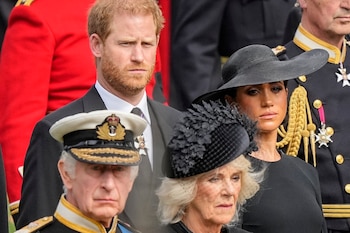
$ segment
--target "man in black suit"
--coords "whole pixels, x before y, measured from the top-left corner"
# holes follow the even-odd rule
[[[36,124],[24,163],[24,176],[19,217],[16,227],[21,227],[36,219],[53,214],[62,191],[62,185],[56,165],[62,149],[61,145],[50,136],[49,129],[56,121],[66,116],[78,113],[105,109],[131,112],[133,108],[138,107],[141,111],[148,124],[144,133],[146,155],[140,166],[139,175],[135,182],[124,211],[119,217],[143,232],[156,232],[157,223],[156,212],[157,201],[154,191],[160,181],[159,177],[163,175],[160,164],[167,144],[171,135],[173,125],[181,115],[179,111],[148,99],[146,95],[145,88],[151,77],[154,67],[158,42],[164,19],[156,2],[152,0],[129,0],[125,1],[113,0],[103,0],[95,2],[89,13],[88,28],[91,50],[96,59],[97,73],[97,82],[83,97],[60,109],[48,115]]]
[[[173,10],[172,23],[170,77],[170,93],[169,102],[170,106],[183,110],[190,106],[191,102],[197,97],[209,91],[214,90],[221,84],[221,56],[228,57],[238,49],[251,44],[263,44],[270,47],[274,47],[282,43],[283,35],[288,13],[295,3],[295,0],[192,0],[173,0],[175,7]]]

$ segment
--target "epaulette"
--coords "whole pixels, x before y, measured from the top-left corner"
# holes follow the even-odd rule
[[[30,223],[26,226],[22,228],[19,230],[15,231],[15,233],[31,233],[36,231],[42,228],[47,225],[53,221],[53,216],[48,216],[50,217],[44,217]]]
[[[32,4],[31,3],[35,0],[18,0],[15,6],[24,5],[28,6]]]
[[[286,47],[281,45],[279,45],[274,48],[272,48],[272,50],[277,57],[286,53]]]

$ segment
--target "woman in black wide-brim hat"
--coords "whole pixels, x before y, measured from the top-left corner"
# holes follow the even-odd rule
[[[257,122],[258,132],[257,139],[258,151],[252,153],[250,159],[253,165],[259,167],[267,167],[264,180],[259,191],[247,204],[241,220],[242,228],[252,232],[263,233],[287,233],[304,232],[313,233],[326,232],[326,226],[322,212],[319,180],[316,170],[311,166],[300,159],[287,155],[276,147],[278,129],[286,116],[288,91],[286,87],[287,80],[312,73],[327,63],[328,53],[319,49],[306,52],[290,60],[280,61],[271,49],[263,45],[250,45],[239,50],[232,55],[223,67],[222,75],[225,84],[217,90],[199,97],[193,102],[200,103],[204,100],[219,100],[228,102],[237,107],[251,118]]]

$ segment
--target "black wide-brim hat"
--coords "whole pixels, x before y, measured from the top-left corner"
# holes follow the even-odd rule
[[[148,124],[144,119],[134,114],[110,110],[99,110],[87,113],[80,113],[63,118],[52,125],[49,131],[52,137],[58,141],[63,143],[64,149],[74,158],[79,161],[88,163],[112,165],[121,165],[132,166],[140,164],[141,158],[139,152],[134,143],[136,137],[142,134]]]
[[[224,95],[229,93],[230,89],[250,85],[255,85],[289,80],[294,79],[300,76],[310,74],[322,68],[327,62],[329,56],[328,52],[322,49],[314,49],[303,53],[288,60],[279,60],[270,47],[263,45],[249,45],[238,50],[233,54],[230,57],[224,65],[222,69],[222,77],[224,84],[214,91],[207,93],[196,98],[192,103],[199,103],[203,100],[206,101],[219,99]]]

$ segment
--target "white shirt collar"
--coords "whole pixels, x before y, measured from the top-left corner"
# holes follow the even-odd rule
[[[124,112],[131,112],[131,110],[135,107],[136,107],[140,108],[144,115],[145,119],[148,122],[149,126],[151,123],[149,111],[148,112],[147,97],[146,92],[144,92],[143,96],[140,102],[135,106],[116,96],[109,92],[101,86],[97,80],[95,87],[105,105],[108,110],[116,110]]]

